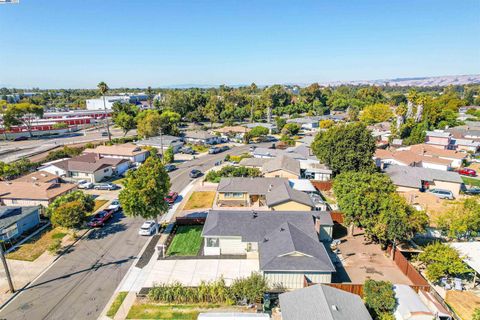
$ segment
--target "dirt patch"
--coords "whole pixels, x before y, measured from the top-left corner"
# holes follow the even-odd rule
[[[473,319],[473,313],[476,308],[480,308],[480,298],[471,292],[467,292],[455,291],[451,290],[447,292],[446,297],[446,301],[455,312],[463,319]]]

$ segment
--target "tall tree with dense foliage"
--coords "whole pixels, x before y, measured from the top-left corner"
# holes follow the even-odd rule
[[[147,219],[151,219],[158,221],[158,217],[168,211],[168,205],[164,200],[170,190],[170,179],[164,167],[160,158],[156,156],[151,156],[135,171],[130,171],[124,181],[124,189],[121,190],[119,197],[123,209],[126,215],[135,217],[138,216]],[[157,234],[158,232],[158,223],[157,224]]]
[[[97,86],[97,87],[101,94],[103,99],[104,110],[105,116],[105,123],[108,135],[109,141],[111,141],[111,135],[109,125],[109,121],[107,115],[107,109],[106,104],[105,95],[109,90],[109,89],[108,85],[104,82],[102,80]]]
[[[333,126],[327,130],[317,134],[312,145],[312,149],[314,153],[321,161],[329,166],[335,175],[347,171],[371,171],[375,170],[375,166],[373,162],[373,156],[376,148],[374,139],[370,132],[363,123],[353,123],[349,124]]]
[[[174,151],[172,146],[169,146],[165,152],[164,151],[163,158],[164,164],[174,163]]]
[[[3,114],[3,123],[6,128],[10,128],[16,125],[22,125],[26,127],[29,133],[30,137],[33,137],[32,132],[32,126],[34,121],[38,118],[42,118],[44,113],[44,108],[41,106],[29,103],[20,103],[16,104],[7,105],[7,106]]]
[[[66,228],[71,228],[80,227],[83,222],[85,221],[87,212],[84,206],[81,201],[77,200],[62,204],[53,210],[51,217],[51,221],[53,226],[58,226]]]
[[[447,210],[440,214],[437,219],[437,223],[438,227],[447,233],[448,237],[458,239],[466,237],[477,236],[480,231],[480,201],[476,198],[469,198],[460,201],[452,206]]]
[[[137,123],[137,131],[138,135],[144,138],[147,138],[159,135],[162,118],[157,110],[144,110],[138,114],[137,119],[136,117]]]
[[[288,123],[283,127],[282,132],[282,133],[288,136],[292,136],[298,134],[301,128],[299,124],[293,123]]]
[[[380,319],[378,320],[388,319],[388,315],[393,315],[396,305],[395,293],[393,289],[393,284],[389,282],[385,281],[377,281],[369,279],[365,281],[363,290],[364,294],[364,298],[365,304],[372,315],[374,319]]]
[[[82,207],[77,207],[77,209],[85,212],[85,214],[93,211],[95,203],[93,197],[79,190],[77,190],[58,197],[51,203],[49,205],[45,212],[47,216],[52,216],[55,211],[61,206],[71,202],[75,202],[79,203]]]
[[[391,110],[389,105],[380,103],[367,106],[363,109],[359,119],[367,124],[373,124],[383,122],[390,120],[393,116],[393,112]]]
[[[462,259],[457,250],[449,245],[438,242],[436,242],[425,247],[423,252],[419,254],[418,259],[420,261],[426,266],[426,275],[429,280],[435,282],[445,276],[458,276],[467,274],[473,271],[462,261]]]

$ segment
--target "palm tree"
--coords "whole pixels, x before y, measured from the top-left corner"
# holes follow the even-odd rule
[[[147,86],[146,92],[149,108],[152,109],[152,105],[153,101],[155,95],[154,92],[150,86],[148,88]]]
[[[251,99],[251,107],[250,122],[253,123],[254,117],[254,101],[255,93],[257,89],[257,87],[255,83],[253,83],[250,85]]]
[[[111,141],[111,136],[109,128],[109,121],[107,115],[107,110],[106,106],[105,95],[106,93],[109,89],[108,85],[104,82],[102,80],[97,86],[97,87],[102,95],[103,99],[104,110],[105,122],[109,140],[110,143]]]

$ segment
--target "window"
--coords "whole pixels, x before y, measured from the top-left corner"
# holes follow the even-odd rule
[[[109,171],[108,167],[106,170],[105,168],[103,172],[105,173],[109,172]]]
[[[243,193],[235,192],[231,192],[229,193],[225,193],[225,197],[228,198],[243,198]]]
[[[209,247],[219,247],[219,239],[217,238],[207,238],[206,246]]]
[[[79,172],[71,172],[71,176],[74,177],[79,176]]]

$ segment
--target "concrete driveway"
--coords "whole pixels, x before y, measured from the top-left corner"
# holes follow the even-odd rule
[[[259,263],[257,259],[189,259],[187,260],[156,260],[149,273],[143,286],[146,287],[151,287],[156,283],[171,283],[177,281],[187,286],[195,286],[199,285],[201,281],[211,281],[218,280],[222,275],[228,285],[232,283],[235,278],[248,277],[251,273],[259,270]]]

